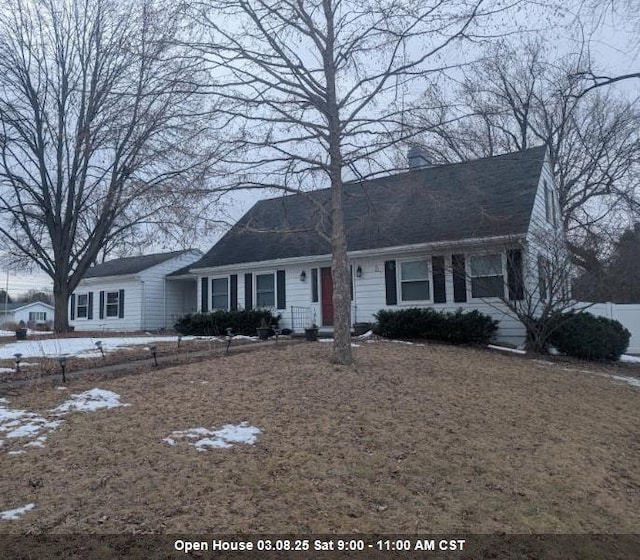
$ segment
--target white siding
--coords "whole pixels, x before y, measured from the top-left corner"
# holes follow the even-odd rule
[[[136,275],[105,278],[91,278],[81,281],[74,294],[93,292],[93,319],[71,319],[69,324],[79,331],[100,331],[104,330],[119,331],[153,330],[172,326],[173,322],[165,304],[165,276],[170,273],[194,262],[202,255],[199,251],[192,251],[150,268]],[[124,290],[124,318],[100,316],[100,290],[105,292]],[[174,291],[172,295],[177,306],[178,294]],[[185,297],[192,297],[193,291],[185,296],[180,295],[180,301]]]
[[[105,330],[126,331],[141,330],[142,284],[132,276],[116,278],[108,280],[94,279],[82,280],[74,292],[76,299],[79,294],[93,292],[93,319],[76,318],[70,321],[70,325],[78,331],[101,331]],[[100,318],[100,292],[104,290],[106,299],[106,292],[124,290],[124,315],[123,319],[116,317],[106,317]]]
[[[172,328],[178,318],[190,313],[197,312],[197,292],[195,279],[190,280],[184,279],[176,280],[166,279],[166,328]]]
[[[53,321],[54,319],[54,309],[50,306],[44,304],[40,302],[35,302],[31,304],[25,304],[24,308],[11,311],[10,309],[6,315],[0,303],[0,323],[11,322],[20,323],[22,320],[25,324],[29,323],[29,312],[46,312],[46,322]],[[42,323],[44,321],[38,321],[38,323]]]

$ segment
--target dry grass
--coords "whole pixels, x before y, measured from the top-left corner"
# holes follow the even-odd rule
[[[213,533],[258,532],[347,533],[351,532],[414,533],[459,531],[478,532],[637,533],[640,526],[640,493],[638,411],[640,389],[576,371],[580,369],[618,373],[598,366],[545,365],[515,356],[435,345],[423,347],[380,342],[355,349],[357,364],[354,368],[328,365],[329,344],[284,345],[187,366],[101,382],[76,381],[69,388],[73,394],[97,386],[117,392],[130,407],[69,415],[64,424],[49,436],[45,449],[29,448],[26,454],[11,457],[1,452],[0,511],[35,502],[36,508],[15,522],[0,521],[2,532],[36,532],[115,533],[130,532]],[[263,431],[256,445],[200,452],[188,445],[169,446],[161,440],[175,430],[202,426],[209,428],[246,420]],[[63,401],[65,392],[49,388],[27,388],[9,397],[11,405],[42,413]]]

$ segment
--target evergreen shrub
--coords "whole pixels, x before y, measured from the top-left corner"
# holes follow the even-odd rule
[[[429,308],[409,308],[398,310],[380,310],[375,316],[377,321],[374,329],[374,333],[390,338],[425,339],[442,341],[454,344],[488,344],[494,339],[498,326],[499,321],[476,310],[468,312],[459,309],[455,312],[442,312]]]
[[[184,335],[215,336],[226,335],[228,327],[234,335],[255,336],[257,328],[263,325],[277,327],[281,315],[274,315],[270,309],[253,309],[232,311],[218,310],[213,312],[188,314],[178,319],[174,326],[175,330]]]
[[[571,312],[557,315],[553,318],[552,331],[548,341],[562,353],[582,359],[602,361],[616,361],[627,350],[631,334],[620,322],[603,317],[597,317],[587,312]]]

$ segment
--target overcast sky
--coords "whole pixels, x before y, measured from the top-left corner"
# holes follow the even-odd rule
[[[631,72],[638,69],[639,55],[638,45],[633,39],[629,25],[623,14],[618,14],[615,20],[609,17],[591,37],[590,43],[595,60],[612,75]],[[32,289],[50,291],[52,287],[50,279],[36,269],[30,272],[8,270],[8,290],[11,296],[22,294]],[[274,196],[274,193],[262,193],[254,190],[249,192],[234,193],[234,200],[227,201],[227,209],[228,219],[233,222],[241,217],[257,200]],[[553,30],[545,33],[550,46],[555,46],[559,56],[569,51],[575,52],[578,47],[575,42],[570,41],[566,28]],[[614,87],[624,90],[631,96],[638,96],[638,80],[630,80],[618,84]],[[219,238],[219,235],[210,239],[203,240],[199,249],[206,250]],[[0,288],[5,289],[7,282],[7,270],[0,268]]]

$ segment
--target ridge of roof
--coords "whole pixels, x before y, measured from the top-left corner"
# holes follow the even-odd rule
[[[83,276],[83,278],[92,278],[135,274],[143,271],[192,251],[197,251],[197,249],[185,249],[182,250],[144,255],[123,257],[106,261],[89,268]]]

